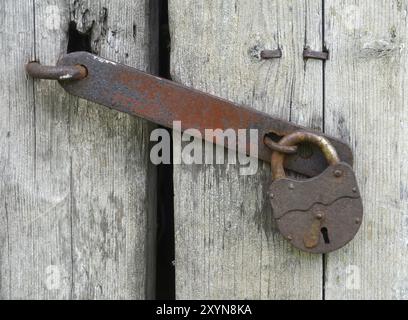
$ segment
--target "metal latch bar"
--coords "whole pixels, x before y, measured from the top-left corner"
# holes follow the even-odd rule
[[[191,128],[198,129],[204,138],[206,129],[258,129],[258,157],[265,161],[270,162],[271,156],[270,141],[267,146],[264,142],[265,137],[272,134],[279,138],[298,131],[314,132],[327,138],[337,150],[342,161],[352,164],[353,158],[350,147],[340,140],[327,136],[322,133],[276,118],[254,109],[238,105],[229,101],[216,97],[165,79],[148,74],[131,67],[114,62],[86,52],[75,52],[62,56],[58,63],[58,67],[66,67],[81,66],[86,69],[87,75],[81,80],[70,81],[60,80],[61,86],[68,92],[74,95],[119,111],[143,118],[169,128],[173,127],[173,121],[181,121],[181,131]],[[313,176],[323,171],[327,165],[326,161],[321,153],[314,148],[312,153],[307,157],[303,157],[298,153],[287,156],[284,164],[286,168],[307,176]],[[243,148],[238,149],[240,140],[233,149],[250,151],[251,146],[247,143]],[[289,150],[290,154],[295,150]]]

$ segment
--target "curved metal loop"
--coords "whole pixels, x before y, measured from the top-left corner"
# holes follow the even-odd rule
[[[83,66],[79,65],[67,66],[48,66],[42,65],[38,62],[31,62],[26,65],[26,71],[31,77],[39,79],[44,79],[64,81],[69,80],[79,80],[84,79],[87,75],[87,69]]]
[[[298,148],[297,146],[284,146],[272,140],[273,139],[265,135],[264,140],[264,144],[273,151],[274,151],[285,154],[294,154],[297,152]]]
[[[298,131],[283,137],[279,143],[279,145],[284,147],[291,146],[295,146],[300,143],[307,142],[315,144],[320,148],[327,161],[330,165],[334,165],[339,163],[340,159],[336,150],[330,142],[324,137],[314,133],[301,131]],[[286,176],[283,165],[285,155],[282,153],[274,151],[272,155],[271,162],[271,166],[272,170],[273,180],[277,180],[285,178]]]

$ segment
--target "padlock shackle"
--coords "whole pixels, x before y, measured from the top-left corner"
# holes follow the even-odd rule
[[[302,131],[300,131],[284,136],[279,142],[279,146],[295,146],[301,143],[307,142],[312,143],[318,146],[321,150],[327,161],[329,165],[335,165],[339,163],[340,159],[336,150],[330,142],[324,137],[314,133]],[[281,153],[277,152],[272,152],[271,164],[273,180],[277,180],[285,178],[286,176],[283,165],[285,155]]]

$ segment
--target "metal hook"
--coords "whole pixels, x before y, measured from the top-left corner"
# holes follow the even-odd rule
[[[278,143],[274,141],[270,137],[266,135],[264,138],[264,144],[273,151],[275,151],[284,154],[294,154],[297,152],[298,148],[297,146],[287,146],[281,145]]]
[[[35,62],[29,62],[26,66],[26,71],[31,77],[39,79],[44,79],[64,81],[69,80],[79,80],[84,79],[87,75],[87,70],[84,66],[80,65],[66,66],[48,66],[42,65],[38,62],[34,61]]]
[[[329,59],[329,52],[327,51],[312,51],[310,47],[306,47],[304,50],[303,55],[304,59],[313,59],[322,60],[324,61]]]

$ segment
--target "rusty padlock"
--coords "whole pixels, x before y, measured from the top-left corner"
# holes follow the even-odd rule
[[[281,233],[292,245],[301,250],[312,253],[326,253],[334,251],[344,246],[353,239],[361,226],[363,213],[363,205],[356,179],[352,167],[346,163],[341,162],[335,149],[326,138],[313,133],[307,132],[296,132],[286,136],[279,142],[279,146],[295,146],[304,142],[315,144],[321,149],[329,165],[325,171],[316,177],[303,181],[287,178],[283,166],[284,154],[275,151],[272,155],[272,174],[274,180],[270,188],[270,199],[273,211],[273,216]]]

